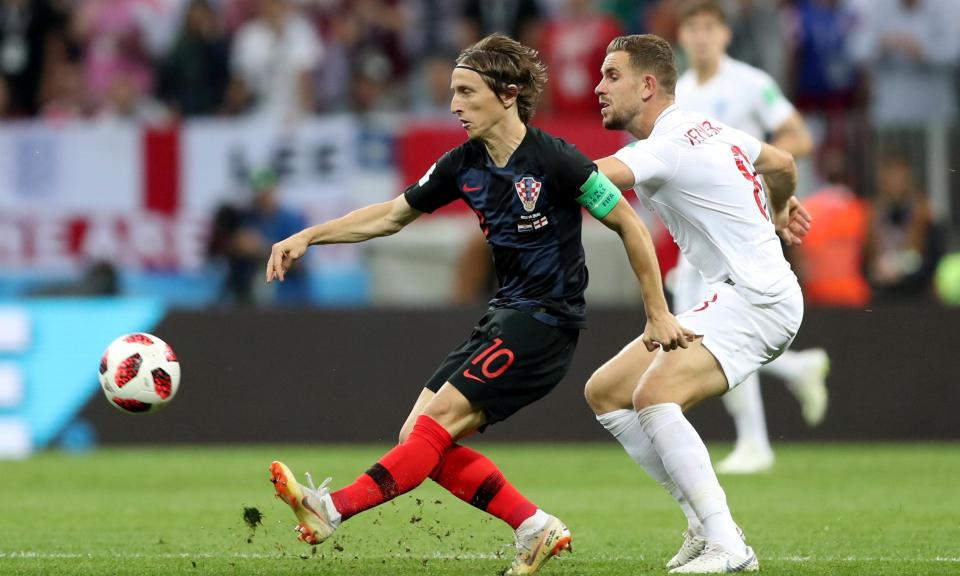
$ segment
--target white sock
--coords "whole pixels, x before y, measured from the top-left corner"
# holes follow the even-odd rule
[[[719,545],[726,550],[740,554],[746,554],[746,548],[729,511],[724,493],[712,468],[709,455],[701,438],[682,413],[680,406],[674,403],[663,403],[647,407],[639,411],[639,420],[661,458],[665,468],[696,512],[702,524],[708,541]]]
[[[807,368],[807,360],[803,353],[790,350],[785,350],[779,357],[760,368],[760,371],[771,374],[788,382],[798,379],[803,377]]]
[[[320,500],[321,505],[324,506],[327,513],[328,519],[335,530],[341,524],[341,515],[334,505],[331,495],[329,493],[322,496]]]
[[[656,481],[670,493],[678,503],[687,519],[689,531],[699,532],[703,529],[695,512],[665,469],[662,461],[639,422],[639,417],[636,411],[631,409],[620,409],[597,416],[597,420],[620,442],[630,457]]]
[[[759,376],[755,373],[722,396],[722,400],[728,412],[733,419],[736,427],[736,449],[747,447],[761,451],[772,452],[767,430],[760,388]]]
[[[522,522],[516,531],[519,532],[533,532],[538,531],[544,527],[551,517],[542,510],[538,508],[533,515]]]

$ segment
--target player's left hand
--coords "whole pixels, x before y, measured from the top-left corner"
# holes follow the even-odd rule
[[[774,214],[774,222],[777,232],[787,245],[797,245],[802,244],[802,239],[810,230],[812,219],[811,215],[796,197],[791,196],[788,201],[782,209]]]
[[[285,278],[285,274],[290,268],[296,260],[303,256],[309,246],[309,242],[302,233],[298,233],[289,237],[282,241],[273,244],[266,268],[265,278],[268,284],[275,278],[282,282]]]
[[[660,316],[653,316],[649,317],[643,334],[641,338],[648,351],[655,351],[658,347],[665,351],[670,351],[679,348],[687,348],[689,343],[695,340],[696,334],[680,325],[679,321],[670,312]]]

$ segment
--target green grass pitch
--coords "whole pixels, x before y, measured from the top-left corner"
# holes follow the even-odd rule
[[[386,447],[300,446],[102,450],[80,456],[48,452],[23,462],[0,462],[0,575],[93,574],[319,574],[328,575],[499,574],[513,556],[510,528],[452,497],[431,482],[391,503],[350,520],[328,541],[314,549],[295,540],[293,515],[273,495],[266,468],[272,459],[283,459],[298,474],[309,469],[318,481],[331,474],[339,487],[367,468]],[[778,445],[775,471],[754,477],[722,477],[732,510],[756,550],[765,574],[893,574],[960,574],[960,445],[952,444]],[[546,564],[543,575],[615,575],[666,574],[663,565],[679,546],[684,520],[667,495],[638,469],[614,443],[591,445],[501,445],[475,443],[498,463],[508,478],[540,506],[564,519],[574,534],[574,553]],[[244,507],[262,512],[262,524],[252,531],[243,520]]]

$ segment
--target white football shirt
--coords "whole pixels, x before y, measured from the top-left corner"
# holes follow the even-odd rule
[[[676,105],[671,105],[660,114],[649,137],[621,149],[614,155],[632,170],[638,195],[646,207],[658,215],[685,256],[709,284],[730,280],[748,301],[759,304],[779,301],[800,289],[797,280],[785,258],[766,206],[766,195],[753,166],[762,148],[758,139],[702,114],[680,110]]]
[[[764,71],[737,60],[724,56],[721,61],[717,73],[703,85],[699,84],[695,73],[691,68],[679,77],[676,87],[676,102],[682,109],[702,113],[761,139],[774,132],[797,111],[784,96],[773,78]]]
[[[259,19],[253,19],[241,26],[234,39],[230,63],[232,73],[242,78],[256,98],[254,113],[260,115],[285,121],[291,121],[310,113],[302,107],[299,94],[299,79],[302,72],[315,70],[323,56],[322,45],[312,25],[303,16],[287,16],[279,35]]]

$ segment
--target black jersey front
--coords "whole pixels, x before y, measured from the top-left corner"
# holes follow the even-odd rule
[[[528,126],[527,133],[504,167],[495,166],[481,141],[470,140],[443,155],[420,180],[405,190],[406,201],[415,209],[429,213],[457,199],[463,199],[477,214],[481,228],[492,248],[499,289],[490,304],[492,308],[513,308],[524,311],[549,325],[582,328],[585,324],[585,306],[584,293],[588,280],[581,237],[581,207],[575,200],[581,193],[580,188],[598,168],[573,146],[538,129]]]

